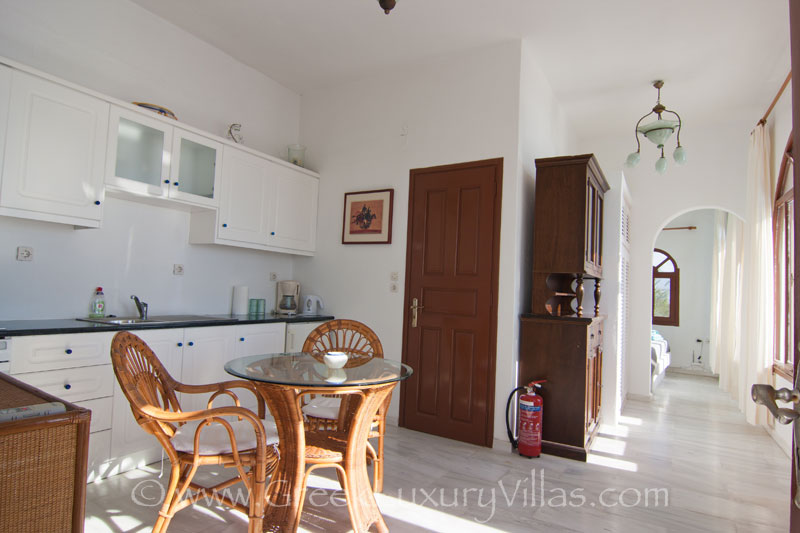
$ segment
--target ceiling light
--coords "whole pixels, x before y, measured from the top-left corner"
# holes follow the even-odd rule
[[[681,146],[680,141],[681,118],[675,111],[669,110],[660,102],[660,91],[664,84],[663,80],[658,80],[653,83],[658,92],[657,102],[651,112],[640,118],[636,125],[635,134],[638,149],[627,157],[626,166],[631,167],[635,166],[640,161],[640,143],[639,134],[643,135],[661,150],[661,157],[656,161],[655,168],[660,175],[666,172],[667,164],[664,154],[664,145],[671,135],[677,130],[677,146],[672,155],[677,164],[684,164],[686,160],[685,149]],[[656,114],[658,120],[642,125],[643,120],[652,114]],[[671,113],[677,120],[662,119],[662,113]]]
[[[396,3],[396,0],[378,0],[380,7],[385,10],[383,11],[387,14],[389,14],[391,10],[395,7]]]

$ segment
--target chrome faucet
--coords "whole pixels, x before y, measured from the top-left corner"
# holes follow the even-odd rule
[[[140,319],[145,320],[147,319],[148,308],[148,304],[140,301],[136,295],[131,295],[130,298],[134,300],[136,306],[139,313]]]

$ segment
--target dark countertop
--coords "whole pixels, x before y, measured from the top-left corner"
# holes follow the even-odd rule
[[[291,317],[281,317],[269,314],[263,317],[255,318],[249,315],[209,315],[213,320],[166,322],[118,325],[88,322],[75,319],[52,319],[0,321],[0,337],[59,334],[131,330],[162,329],[232,325],[239,325],[282,322],[289,323],[295,323],[325,321],[334,319],[333,315],[298,315]]]

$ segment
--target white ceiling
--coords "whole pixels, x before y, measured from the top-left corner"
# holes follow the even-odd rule
[[[138,4],[299,93],[392,69],[430,61],[464,50],[520,38],[530,41],[559,101],[583,137],[633,129],[636,120],[653,106],[656,95],[650,81],[660,78],[665,80],[662,102],[679,112],[687,123],[711,123],[724,114],[763,113],[789,70],[788,1],[780,0],[397,0],[397,7],[387,16],[373,0],[132,0]]]

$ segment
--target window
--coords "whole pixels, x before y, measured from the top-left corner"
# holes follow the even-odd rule
[[[792,139],[791,134],[780,167],[776,192],[776,199],[773,213],[775,293],[775,349],[773,371],[792,381],[793,374],[794,316],[794,270],[793,266],[794,256],[794,217],[793,194],[793,166],[791,157]]]
[[[679,270],[675,261],[667,252],[659,249],[654,249],[653,256],[653,298],[652,321],[653,325],[679,326]]]

